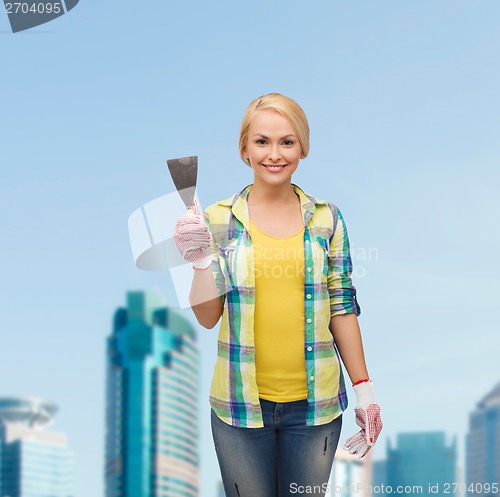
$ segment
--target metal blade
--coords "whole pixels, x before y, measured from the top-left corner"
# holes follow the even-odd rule
[[[198,157],[196,156],[190,156],[186,157],[166,160],[174,184],[183,201],[188,208],[192,206],[195,192],[197,179]]]

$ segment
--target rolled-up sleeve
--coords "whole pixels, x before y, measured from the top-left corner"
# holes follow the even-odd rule
[[[335,229],[330,241],[328,260],[328,286],[330,298],[330,313],[331,317],[338,315],[349,313],[355,313],[358,317],[362,311],[357,301],[356,289],[352,282],[351,275],[353,270],[348,235],[345,223],[339,208],[334,209],[336,219],[334,223]]]

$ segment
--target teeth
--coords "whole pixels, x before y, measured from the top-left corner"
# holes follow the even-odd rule
[[[266,166],[269,170],[273,171],[277,171],[282,169],[284,167],[282,166]]]

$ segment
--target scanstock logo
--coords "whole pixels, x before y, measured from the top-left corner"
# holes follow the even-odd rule
[[[71,10],[78,4],[79,0],[60,0],[42,1],[27,0],[19,2],[13,1],[8,1],[4,0],[4,4],[11,27],[13,33],[29,29],[51,21],[63,15]]]

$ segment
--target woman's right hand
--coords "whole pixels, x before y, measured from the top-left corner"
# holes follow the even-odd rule
[[[179,251],[185,260],[192,263],[195,269],[205,269],[209,267],[212,259],[211,250],[211,234],[207,225],[204,220],[198,200],[194,197],[193,202],[193,207],[194,214],[185,214],[180,216],[176,223],[174,231],[174,240]]]

